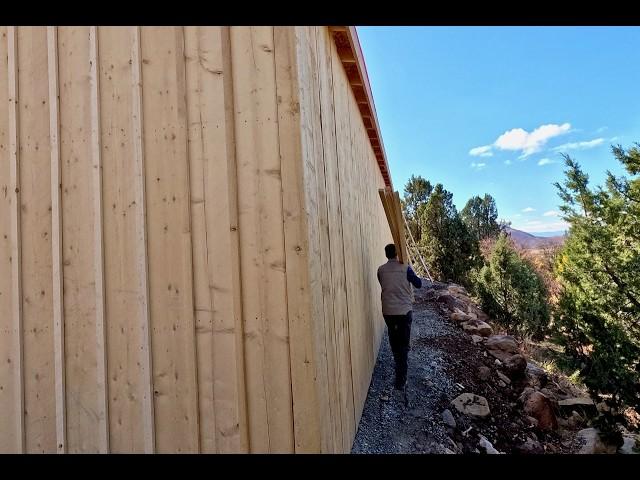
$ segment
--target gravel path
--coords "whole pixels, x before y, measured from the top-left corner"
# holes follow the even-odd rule
[[[386,327],[359,426],[351,453],[480,453],[478,447],[481,434],[499,451],[505,453],[519,453],[526,441],[540,441],[546,453],[570,453],[575,451],[575,433],[569,430],[542,432],[533,429],[517,399],[526,386],[527,378],[512,379],[509,386],[500,380],[494,358],[480,345],[475,344],[470,336],[444,317],[436,303],[428,302],[425,288],[416,292],[410,345],[407,390],[410,402],[407,407],[403,396],[393,389],[394,363],[388,340]],[[487,418],[479,419],[460,414],[450,403],[454,398],[465,392],[481,395],[489,402],[491,413]],[[441,413],[446,409],[451,410],[455,427],[447,426]],[[480,367],[489,372],[489,377],[480,375]]]
[[[437,348],[438,338],[459,338],[466,335],[443,319],[432,304],[422,302],[418,297],[413,312],[407,387],[409,406],[405,405],[404,398],[394,392],[392,385],[394,377],[393,356],[389,345],[386,327],[362,416],[351,453],[453,453],[459,450],[448,434],[447,427],[441,417],[441,412],[448,407],[450,399],[459,393],[454,380],[445,372],[449,354]],[[468,338],[459,340],[468,343]]]

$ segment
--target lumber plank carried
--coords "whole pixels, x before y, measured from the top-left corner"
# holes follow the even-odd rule
[[[390,228],[393,240],[398,249],[398,258],[401,263],[407,263],[408,257],[405,236],[403,219],[399,195],[398,192],[392,192],[389,188],[379,189],[379,193]]]

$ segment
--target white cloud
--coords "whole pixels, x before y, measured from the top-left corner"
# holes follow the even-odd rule
[[[488,157],[493,156],[493,152],[491,150],[492,146],[490,145],[484,145],[486,146],[482,146],[473,148],[469,151],[469,155],[473,156]]]
[[[559,214],[559,212],[554,210],[551,210],[544,213],[543,216],[547,217],[554,216],[552,217],[557,217]]]
[[[519,217],[523,216],[519,213],[517,214],[515,214],[514,217]]]
[[[586,149],[593,148],[600,145],[604,142],[604,138],[598,138],[589,141],[575,142],[571,143],[567,143],[554,148],[553,150],[558,151],[576,149]]]
[[[531,233],[550,232],[568,230],[569,226],[567,223],[561,220],[555,221],[544,222],[537,220],[532,220],[530,221],[526,221],[522,223],[518,223],[514,222],[512,225],[513,228],[527,232]]]
[[[547,165],[547,164],[556,163],[556,161],[548,158],[544,158],[540,160],[539,160],[537,164],[540,166]]]
[[[477,170],[480,170],[486,167],[486,163],[480,162],[478,163],[474,162],[473,162],[469,165],[473,168]]]
[[[606,126],[605,126],[598,128],[596,131],[596,133],[601,133],[608,129],[608,127]]]
[[[527,207],[521,211],[526,213],[528,212],[532,212],[536,210],[535,209],[531,207]]]
[[[507,131],[500,136],[494,143],[497,148],[503,150],[522,151],[522,157],[526,157],[541,150],[549,139],[568,133],[572,127],[568,122],[561,125],[553,124],[548,124],[540,126],[531,132],[528,132],[521,128],[517,128]]]
[[[512,163],[512,161],[508,159],[509,160],[504,161],[504,164],[507,165],[511,165]]]

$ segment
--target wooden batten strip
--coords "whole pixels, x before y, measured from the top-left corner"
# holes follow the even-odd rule
[[[16,433],[20,440],[20,452],[24,453],[26,449],[26,442],[24,420],[24,383],[23,358],[24,352],[22,302],[21,239],[20,216],[20,205],[21,199],[20,188],[18,132],[19,126],[18,105],[18,62],[17,27],[7,27],[9,103],[9,140],[10,182],[12,199],[11,222],[12,243],[11,248],[12,308],[13,328],[15,332],[14,357],[17,364],[14,370],[19,373],[15,377],[16,383],[15,387],[17,408],[18,414],[16,420]]]
[[[397,191],[395,191],[393,197],[395,209],[396,221],[396,227],[398,230],[399,244],[400,250],[399,255],[399,259],[401,263],[408,263],[408,258],[406,242],[405,234],[404,223],[399,194]]]
[[[379,189],[379,193],[387,219],[390,229],[394,243],[397,245],[399,240],[398,235],[398,230],[395,224],[395,217],[392,206],[390,198],[388,195],[388,189]]]
[[[132,60],[131,79],[132,95],[132,108],[134,153],[136,201],[140,208],[136,209],[137,240],[139,244],[138,261],[138,270],[142,273],[140,290],[144,292],[141,301],[143,316],[140,328],[144,342],[141,346],[140,355],[141,372],[144,379],[144,392],[142,401],[143,409],[144,449],[145,453],[152,453],[156,452],[155,441],[155,434],[152,361],[151,324],[149,301],[149,271],[148,267],[146,215],[147,210],[145,188],[144,144],[143,125],[141,40],[140,27],[133,27],[131,56]]]
[[[98,49],[97,26],[89,28],[89,48],[91,99],[91,151],[93,172],[94,242],[95,299],[96,319],[96,349],[98,397],[99,412],[98,417],[98,443],[100,453],[108,453],[109,447],[108,394],[106,331],[104,319],[105,315],[104,288],[104,258],[103,235],[101,145],[100,134],[100,106],[98,66]]]
[[[66,428],[65,362],[64,331],[62,228],[61,179],[59,97],[57,27],[49,26],[47,30],[49,94],[50,123],[51,181],[52,237],[52,289],[54,341],[55,406],[56,416],[56,452],[61,453],[67,453]]]

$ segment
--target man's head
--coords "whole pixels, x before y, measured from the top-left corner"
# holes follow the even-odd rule
[[[395,244],[389,244],[385,246],[385,254],[388,259],[393,259],[397,257],[397,253]]]

